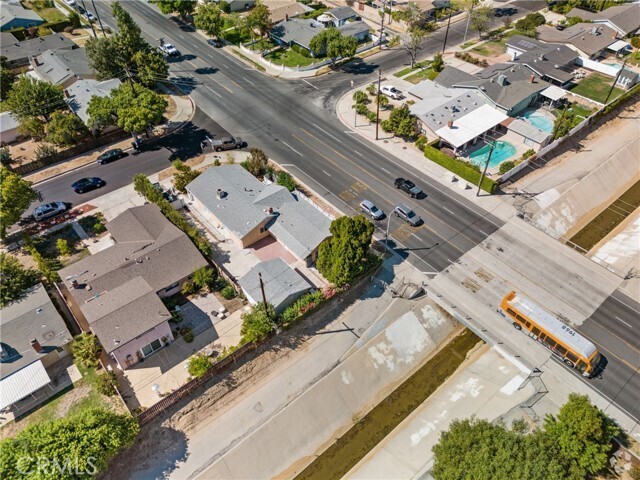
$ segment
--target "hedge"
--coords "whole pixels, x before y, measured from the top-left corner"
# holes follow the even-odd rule
[[[52,30],[52,32],[63,32],[66,27],[72,24],[67,20],[62,20],[57,22],[44,23],[40,25],[34,27],[36,30],[42,27],[46,27]],[[32,27],[27,28],[23,27],[18,27],[18,28],[10,30],[7,32],[13,35],[19,41],[26,40],[30,38],[28,30]]]
[[[424,153],[427,158],[459,176],[465,180],[474,184],[477,185],[482,174],[476,170],[466,162],[461,160],[451,158],[435,148],[431,146],[425,146]],[[498,188],[498,184],[489,178],[485,176],[481,185],[481,189],[491,194],[495,193]]]

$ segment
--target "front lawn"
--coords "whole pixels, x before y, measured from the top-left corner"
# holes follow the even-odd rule
[[[50,7],[46,7],[46,2],[39,1],[31,1],[27,0],[22,2],[25,8],[31,9],[39,15],[46,23],[50,23],[64,21],[67,17],[53,5]]]
[[[427,63],[429,62],[419,62],[413,67],[409,66],[395,73],[394,72],[394,76],[399,78],[409,74],[410,73],[417,70],[422,68],[429,64]]]
[[[570,90],[571,92],[593,100],[600,103],[605,103],[606,100],[613,81],[610,77],[597,73],[592,73],[585,78],[578,84]],[[613,89],[608,101],[610,101],[616,98],[622,94],[625,91],[617,87]]]
[[[502,55],[506,52],[506,39],[502,39],[498,41],[489,41],[475,47],[470,51],[477,53],[482,56],[487,57],[494,57]]]
[[[439,73],[430,68],[425,68],[410,76],[405,78],[405,80],[410,82],[416,84],[426,79],[433,80],[437,77]]]
[[[229,42],[235,45],[244,44],[252,40],[251,36],[245,31],[242,31],[235,27],[230,29],[223,32],[222,37]]]
[[[636,66],[640,66],[640,50],[637,50],[629,55],[627,58],[628,64]]]
[[[306,66],[323,61],[325,59],[306,57],[290,49],[286,50],[277,50],[269,54],[264,58],[275,64],[291,67]]]

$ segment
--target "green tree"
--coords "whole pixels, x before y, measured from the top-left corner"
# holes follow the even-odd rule
[[[123,64],[119,58],[119,53],[117,45],[112,37],[101,37],[97,38],[91,38],[86,42],[85,47],[89,65],[98,80],[103,80],[120,77],[123,71]]]
[[[18,127],[18,133],[22,135],[30,137],[34,140],[39,142],[43,140],[46,136],[46,124],[41,118],[37,117],[26,117],[21,119],[20,123]]]
[[[242,323],[241,332],[242,338],[241,343],[244,344],[250,342],[258,341],[267,338],[275,329],[275,325],[274,320],[275,316],[275,312],[271,304],[267,304],[268,314],[265,312],[264,303],[260,302],[252,306],[251,310],[242,314]]]
[[[32,117],[41,117],[47,122],[52,112],[66,107],[63,93],[62,86],[39,80],[27,75],[23,75],[14,83],[13,87],[8,94],[5,103],[9,110],[21,121],[24,119]]]
[[[196,28],[204,31],[208,36],[215,37],[220,37],[224,23],[224,18],[221,10],[215,3],[206,3],[199,6],[196,13],[194,21]]]
[[[264,176],[267,170],[269,159],[265,152],[263,150],[253,147],[249,151],[250,155],[247,157],[246,161],[241,164],[246,169],[253,175],[257,177]]]
[[[142,36],[140,27],[134,21],[128,12],[123,8],[119,2],[112,3],[112,14],[116,21],[118,33],[113,35],[113,39],[117,47],[120,62],[125,65],[133,65],[133,58],[137,52],[150,49],[148,42]]]
[[[533,33],[532,37],[535,36],[535,31],[537,27],[546,23],[546,19],[542,14],[538,13],[530,13],[523,18],[517,21],[514,27],[521,32]]]
[[[9,70],[6,57],[0,57],[0,102],[5,100],[13,85],[15,77],[11,71]]]
[[[32,187],[32,183],[25,180],[20,176],[4,167],[0,167],[0,238],[5,239],[7,228],[19,221],[21,216],[29,207],[32,202],[38,199],[39,195]]]
[[[56,248],[61,256],[69,256],[73,253],[73,249],[72,248],[69,244],[68,240],[67,240],[63,238],[58,238],[56,242]]]
[[[206,373],[213,365],[211,358],[203,354],[196,354],[189,359],[188,366],[188,371],[190,376],[197,378],[204,376]]]
[[[90,100],[88,105],[87,112],[89,116],[89,125],[93,128],[102,129],[115,123],[117,119],[116,111],[113,103],[110,97],[93,96]]]
[[[309,44],[312,51],[314,52],[314,56],[319,56],[323,54],[330,58],[333,64],[338,57],[347,58],[354,57],[357,46],[356,38],[343,36],[339,30],[335,28],[326,28],[312,38]]]
[[[72,11],[67,17],[69,22],[73,28],[79,28],[81,27],[81,23],[79,14],[75,11]]]
[[[143,133],[149,128],[159,123],[162,119],[168,104],[166,99],[160,95],[146,88],[139,85],[135,87],[135,93],[131,85],[127,84],[123,84],[112,91],[109,98],[113,104],[116,117],[116,125],[127,131],[135,133]]]
[[[435,54],[430,66],[435,72],[441,72],[444,68],[444,63],[442,55],[440,52],[439,52]]]
[[[47,126],[46,140],[49,142],[59,146],[65,146],[74,145],[82,138],[88,134],[88,131],[81,119],[74,114],[66,112],[55,112],[51,115],[51,119]]]
[[[260,38],[264,37],[268,32],[271,26],[271,21],[269,9],[263,3],[257,3],[250,13],[245,17],[246,19],[247,26],[250,30],[252,38],[254,38],[253,32],[258,32]]]
[[[291,192],[297,188],[297,184],[293,178],[289,173],[284,171],[280,171],[277,176],[277,184],[286,188]]]
[[[167,62],[165,58],[159,51],[154,50],[138,51],[133,58],[134,65],[133,70],[139,82],[146,87],[152,87],[159,81],[165,80],[168,76],[169,71]]]
[[[424,20],[424,13],[418,4],[414,2],[408,2],[405,6],[398,10],[397,18],[407,23],[410,30],[414,29],[421,24]]]
[[[331,237],[327,239],[320,245],[317,263],[318,271],[328,280],[337,286],[341,286],[349,283],[363,272],[367,261],[374,228],[373,224],[361,214],[354,217],[343,216],[333,221],[330,227]]]
[[[76,362],[86,367],[97,367],[99,364],[98,357],[102,349],[96,336],[90,333],[82,333],[74,338],[70,346]]]
[[[403,45],[403,50],[410,56],[411,66],[412,68],[415,67],[417,57],[419,53],[422,49],[422,44],[423,40],[428,36],[428,32],[423,29],[418,27],[414,27],[410,32],[409,37],[405,41]]]
[[[206,289],[210,290],[214,285],[216,281],[217,277],[217,272],[213,268],[205,267],[201,267],[194,272],[192,280],[195,286],[200,290]]]
[[[176,189],[183,193],[186,193],[186,186],[198,177],[202,172],[197,170],[193,170],[182,162],[177,160],[172,163],[172,165],[177,171],[174,175],[173,183]]]
[[[369,102],[369,99],[367,93],[363,91],[359,90],[358,90],[354,92],[352,97],[353,101],[357,104],[365,104]]]
[[[218,2],[218,6],[224,13],[228,14],[231,13],[230,10],[230,5],[227,1],[223,0],[221,0]]]
[[[32,287],[39,282],[39,275],[37,271],[31,268],[25,268],[18,259],[14,256],[4,252],[0,252],[0,308],[3,308],[14,301],[22,298],[28,288]]]
[[[56,420],[39,422],[26,428],[13,438],[8,438],[0,442],[0,470],[6,480],[37,478],[41,480],[70,480],[80,478],[75,472],[82,472],[86,476],[92,476],[105,469],[109,460],[119,452],[132,444],[139,431],[138,422],[129,415],[121,415],[100,409],[91,409],[81,413]],[[38,468],[42,463],[42,459],[56,460],[61,468],[53,468],[53,462],[48,469]],[[27,477],[24,472],[35,472]]]
[[[195,9],[197,2],[192,0],[154,0],[154,2],[158,7],[163,14],[170,14],[175,12],[179,14],[183,18],[193,13]]]
[[[482,34],[486,31],[490,24],[491,20],[493,16],[493,7],[487,6],[479,6],[474,9],[470,14],[470,25],[472,29],[477,30],[480,37],[482,38]]]
[[[6,146],[2,147],[0,147],[0,165],[4,167],[9,167],[13,162],[13,158],[12,160],[10,149]]]
[[[106,396],[110,397],[116,395],[117,391],[117,378],[115,372],[111,371],[103,371],[97,375],[96,382],[96,387],[99,393]]]
[[[620,429],[597,407],[590,402],[588,396],[571,393],[567,402],[561,409],[557,417],[550,415],[545,416],[544,427],[545,433],[555,446],[555,453],[565,467],[570,478],[585,478],[595,474],[607,466],[608,453],[611,449],[613,437],[619,433]]]
[[[380,95],[376,97],[376,103],[380,105],[380,107],[384,108],[388,106],[389,104],[389,99],[387,96],[383,95]]]
[[[405,104],[400,107],[392,110],[389,118],[381,123],[382,128],[386,131],[392,132],[401,137],[412,138],[416,136],[415,118],[411,116],[408,104]]]

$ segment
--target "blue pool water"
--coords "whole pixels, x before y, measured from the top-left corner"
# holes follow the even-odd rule
[[[508,142],[502,141],[497,141],[489,163],[489,167],[495,167],[512,156],[516,154],[516,148]],[[475,164],[480,166],[484,166],[490,151],[490,145],[486,145],[470,155],[470,161]]]
[[[619,70],[622,69],[622,66],[616,63],[606,63],[605,65],[611,66]]]
[[[522,113],[522,117],[529,123],[535,127],[539,130],[546,133],[551,133],[553,130],[553,123],[548,117],[543,114],[539,113],[534,110],[529,110]]]

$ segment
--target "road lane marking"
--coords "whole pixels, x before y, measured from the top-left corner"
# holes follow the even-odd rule
[[[290,149],[297,154],[302,157],[303,155],[295,149],[286,143],[287,142],[282,141],[281,143],[286,146]]]
[[[210,87],[206,85],[205,84],[205,88],[209,89],[210,91],[219,97],[222,98],[222,96]]]
[[[414,233],[412,233],[411,236],[412,236],[419,240],[419,241],[423,241],[422,240],[419,236]]]
[[[318,87],[312,84],[304,79],[301,79],[301,80],[309,85],[315,89],[318,90]]]
[[[344,143],[343,142],[331,134],[314,123],[311,124],[316,128],[324,133],[335,140],[340,143]]]
[[[384,168],[385,167],[380,167],[381,170],[390,175],[391,175],[391,172]]]
[[[355,153],[360,156],[363,157],[364,157],[364,155],[358,151],[356,150],[354,150],[354,154]]]
[[[255,87],[256,85],[245,77],[243,77],[246,82],[254,86]]]
[[[456,216],[456,214],[446,207],[443,206],[442,209],[446,211],[451,214],[451,215]]]
[[[328,171],[322,170],[327,176],[332,177],[332,175],[327,172]]]
[[[615,316],[615,318],[626,325],[630,328],[633,328],[632,325],[631,325],[622,319],[617,316]]]
[[[487,237],[489,236],[491,236],[482,230],[478,229],[480,233],[481,233]]]
[[[611,299],[612,298],[620,303],[631,310],[639,314],[640,316],[640,311],[637,310],[627,304],[621,300],[620,300],[613,295],[611,295]]]
[[[228,69],[229,68],[226,64],[222,64],[224,67]]]

